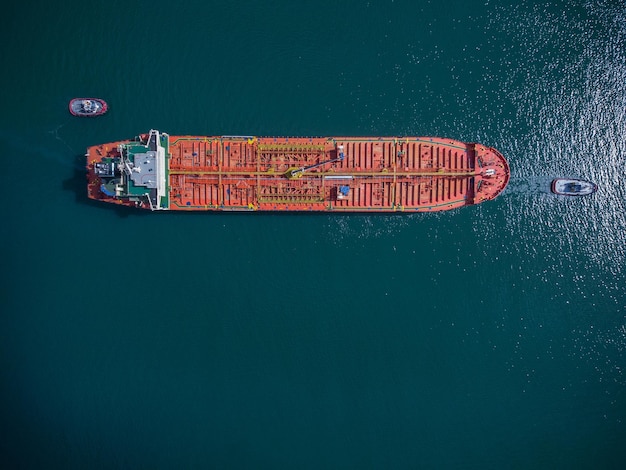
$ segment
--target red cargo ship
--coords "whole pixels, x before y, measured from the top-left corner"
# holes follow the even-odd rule
[[[484,145],[434,137],[310,137],[196,136],[173,136],[152,130],[133,139],[89,147],[87,152],[88,196],[94,200],[153,210],[218,211],[427,212],[448,210],[493,199],[504,190],[511,174],[507,161],[496,149]]]

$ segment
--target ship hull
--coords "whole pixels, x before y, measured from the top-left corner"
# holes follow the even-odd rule
[[[87,149],[88,196],[94,200],[151,210],[214,211],[399,212],[436,212],[480,203],[494,198],[503,191],[509,181],[510,173],[508,163],[498,151],[484,145],[431,137],[324,137],[320,138],[231,136],[173,136],[153,130],[134,139],[93,146]]]

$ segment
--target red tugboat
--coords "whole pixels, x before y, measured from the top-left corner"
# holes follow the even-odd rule
[[[104,100],[96,98],[73,98],[69,104],[69,111],[73,116],[89,117],[101,115],[107,112],[108,106]]]
[[[509,183],[510,173],[508,162],[496,149],[481,144],[436,137],[283,137],[170,135],[154,130],[134,138],[88,147],[86,161],[89,198],[115,204],[151,210],[202,211],[313,211],[339,213],[410,212],[436,212],[482,203],[499,195]]]

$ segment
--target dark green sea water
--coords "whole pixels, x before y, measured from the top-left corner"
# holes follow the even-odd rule
[[[0,111],[2,186],[0,309],[0,458],[3,468],[46,469],[140,468],[395,469],[617,469],[626,467],[626,4],[622,1],[325,1],[91,2],[68,0],[61,2],[16,2],[4,9]],[[90,203],[85,196],[84,147],[134,136],[153,128],[175,134],[338,135],[437,135],[495,146],[509,159],[513,173],[509,189],[495,201],[447,213],[404,215],[149,214]],[[555,176],[582,176],[600,184],[597,195],[572,200],[549,195],[548,182]],[[66,103],[74,96],[95,96],[107,99],[111,112],[97,119],[71,118]]]

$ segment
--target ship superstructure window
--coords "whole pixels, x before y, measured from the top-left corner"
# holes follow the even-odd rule
[[[109,177],[113,177],[115,173],[115,167],[113,161],[107,162],[98,162],[94,164],[94,172],[98,177],[102,177],[106,178]]]

